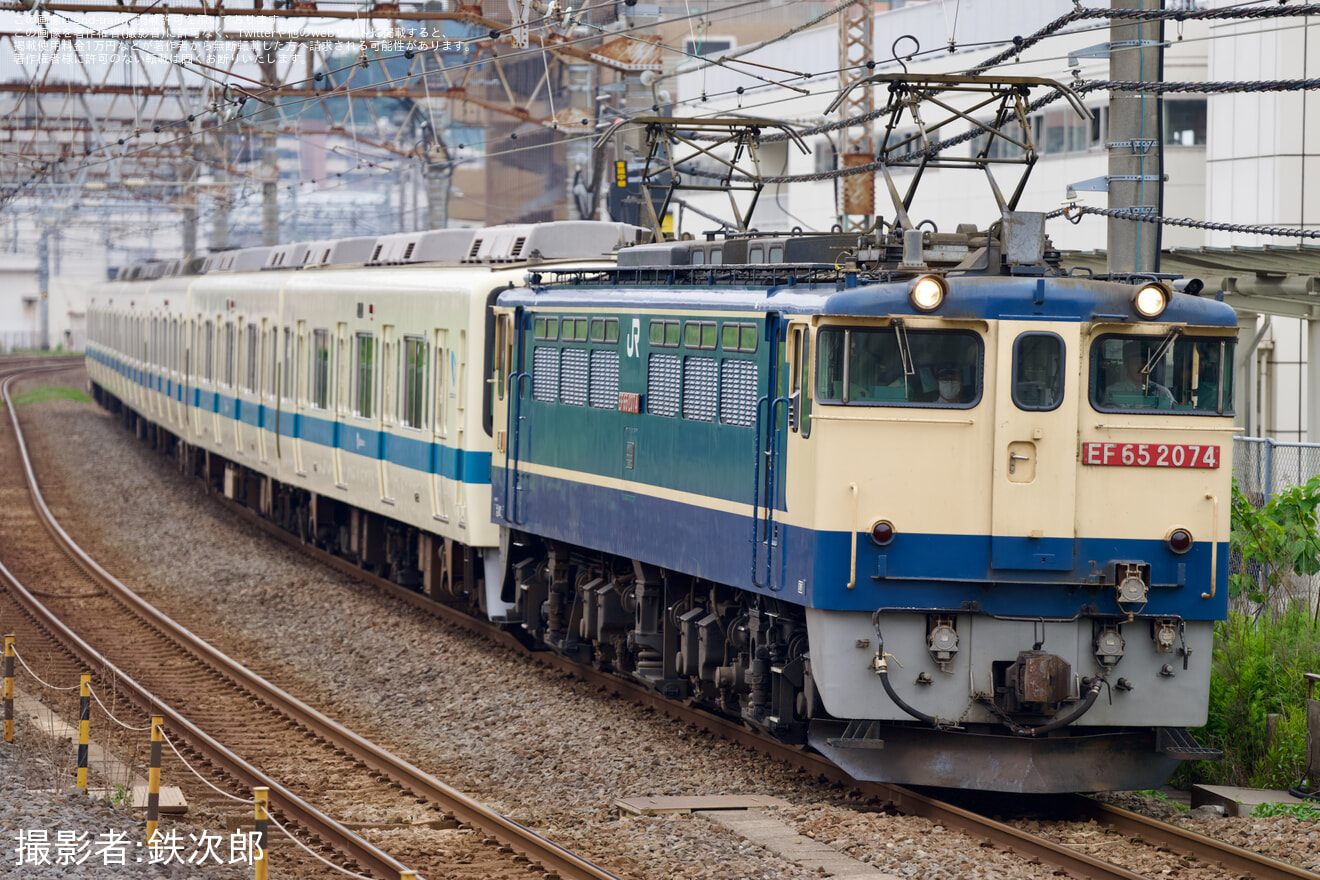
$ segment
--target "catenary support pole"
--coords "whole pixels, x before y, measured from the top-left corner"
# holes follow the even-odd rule
[[[146,834],[148,846],[153,845],[159,824],[159,800],[163,731],[164,716],[151,716],[151,740],[148,781],[147,820]]]
[[[1152,93],[1111,91],[1106,144],[1108,151],[1108,208],[1157,213],[1162,205],[1162,170],[1160,134],[1161,100]],[[1111,27],[1110,79],[1117,81],[1159,81],[1162,69],[1162,23],[1134,23],[1115,19]],[[1108,221],[1108,273],[1158,272],[1160,239],[1158,225],[1111,217]],[[1161,10],[1164,0],[1112,0],[1112,9]]]

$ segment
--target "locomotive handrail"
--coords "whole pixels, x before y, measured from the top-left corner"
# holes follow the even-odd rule
[[[1193,432],[1223,432],[1227,430],[1233,430],[1229,427],[1207,426],[1157,425],[1125,424],[1105,424],[1101,423],[1095,425],[1095,429],[1110,430],[1139,430]],[[1179,415],[1174,411],[1164,410],[1160,411],[1151,411],[1157,414],[1170,415]]]
[[[758,400],[755,426],[754,477],[752,515],[752,541],[753,548],[751,581],[754,586],[761,587],[767,586],[773,591],[783,590],[783,584],[776,590],[772,584],[773,561],[774,491],[774,472],[778,458],[778,448],[775,415],[776,407],[782,404],[787,411],[789,397],[782,396],[771,399],[769,395],[763,395]],[[760,459],[764,455],[767,462],[766,483],[765,541],[767,548],[767,561],[765,581],[757,580],[757,563],[759,559],[760,493]],[[767,413],[766,441],[763,445],[761,432],[763,406]]]
[[[975,419],[948,419],[926,418],[882,417],[860,414],[846,415],[842,414],[832,415],[817,415],[814,411],[811,418],[832,421],[848,422],[846,421],[872,422],[883,421],[887,422],[931,424],[943,424],[969,426],[975,424]],[[867,408],[863,413],[871,409]]]
[[[1219,501],[1217,495],[1210,493],[1206,493],[1205,498],[1211,501],[1213,510],[1212,521],[1211,553],[1210,566],[1210,591],[1202,594],[1201,599],[1213,599],[1216,592],[1216,577],[1219,507]]]
[[[520,526],[516,508],[518,496],[519,443],[522,417],[521,408],[524,379],[531,380],[531,374],[525,371],[510,373],[507,382],[506,399],[510,400],[506,413],[506,436],[512,448],[506,450],[505,485],[504,489],[505,501],[504,521]],[[510,495],[510,475],[511,471],[513,476],[513,489]],[[512,469],[508,465],[508,458],[512,458]]]
[[[849,489],[853,496],[853,514],[850,524],[850,542],[851,546],[850,561],[850,579],[847,585],[847,589],[852,590],[856,584],[857,550],[857,520],[860,504],[860,494],[858,485],[854,482],[849,484]]]

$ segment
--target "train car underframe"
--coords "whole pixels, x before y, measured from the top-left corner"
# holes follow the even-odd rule
[[[1216,750],[1199,748],[1184,730],[1152,727],[1061,729],[1040,737],[1015,736],[987,724],[933,726],[919,722],[836,719],[829,714],[812,678],[807,615],[802,607],[644,564],[506,529],[499,555],[504,577],[497,590],[486,588],[495,555],[274,479],[208,449],[190,445],[93,383],[93,398],[149,447],[176,460],[181,471],[298,537],[382,577],[506,626],[531,647],[550,649],[573,660],[641,682],[666,698],[697,704],[788,744],[814,747],[859,780],[1024,793],[1149,788],[1163,783],[1182,759],[1214,758]]]

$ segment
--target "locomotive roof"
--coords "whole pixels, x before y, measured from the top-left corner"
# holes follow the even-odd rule
[[[537,284],[501,294],[500,305],[540,309],[590,308],[611,311],[670,309],[700,311],[776,311],[787,314],[816,314],[867,317],[928,315],[948,319],[1070,321],[1149,323],[1134,311],[1131,300],[1135,288],[1132,284],[1064,276],[952,276],[946,276],[950,290],[944,305],[931,314],[913,308],[908,294],[912,279],[859,281],[851,288],[843,277],[831,283],[721,286],[657,284]],[[1176,292],[1157,322],[1207,326],[1236,327],[1237,320],[1232,308],[1211,298]]]

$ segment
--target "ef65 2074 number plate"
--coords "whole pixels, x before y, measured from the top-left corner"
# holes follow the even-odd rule
[[[1183,468],[1218,468],[1220,464],[1220,447],[1212,445],[1140,443],[1086,442],[1082,444],[1082,461],[1083,465]]]

